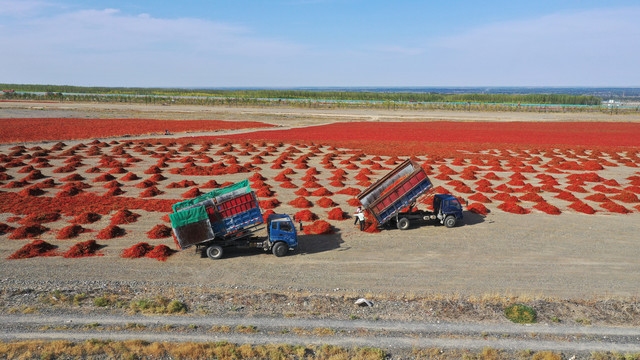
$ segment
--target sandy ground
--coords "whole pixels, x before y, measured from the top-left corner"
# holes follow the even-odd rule
[[[140,241],[149,241],[142,234],[156,222],[144,221],[124,226],[131,234],[129,238],[99,241],[109,246],[104,250],[105,256],[85,259],[41,258],[17,261],[3,260],[23,244],[4,240],[0,249],[0,272],[5,280],[53,281],[123,281],[144,282],[163,287],[167,282],[196,287],[242,287],[287,290],[310,290],[324,292],[339,289],[362,295],[379,293],[420,294],[458,294],[462,295],[505,294],[545,297],[590,298],[638,296],[640,266],[636,235],[639,218],[638,214],[623,216],[564,214],[560,216],[537,214],[523,216],[499,213],[483,219],[467,214],[467,222],[478,222],[451,229],[440,227],[424,227],[402,232],[396,230],[373,234],[361,234],[342,224],[343,232],[328,236],[301,236],[299,252],[283,258],[248,250],[228,251],[225,259],[215,262],[188,250],[174,255],[165,263],[150,259],[131,260],[118,258],[120,251],[136,242],[131,236],[138,236]],[[64,241],[50,241],[59,244]]]
[[[464,225],[452,229],[436,226],[415,227],[407,231],[389,230],[376,234],[362,234],[348,221],[332,221],[338,233],[327,236],[301,235],[299,251],[291,256],[276,259],[273,255],[243,250],[230,251],[224,260],[214,262],[189,250],[174,255],[165,263],[149,259],[129,260],[117,257],[121,250],[141,241],[149,241],[144,233],[160,222],[159,215],[137,211],[144,216],[137,222],[126,226],[127,237],[105,241],[104,257],[84,259],[41,258],[11,262],[4,259],[22,245],[25,241],[0,240],[0,271],[4,279],[57,280],[94,280],[170,282],[217,287],[245,286],[284,289],[348,290],[359,293],[461,294],[465,295],[508,294],[574,298],[638,296],[640,279],[640,248],[636,245],[640,214],[619,215],[607,213],[586,215],[566,210],[566,202],[555,199],[547,200],[564,211],[559,217],[536,212],[528,215],[516,215],[497,210],[484,217],[466,211]],[[256,109],[98,104],[48,104],[0,103],[0,117],[100,117],[203,118],[250,120],[260,119],[272,123],[303,126],[311,123],[359,119],[382,120],[414,119],[497,120],[621,120],[605,114],[474,113],[446,112],[395,112],[355,110],[340,111],[266,108]],[[292,190],[279,188],[276,182],[269,181],[283,204],[277,211],[292,214],[299,210],[285,203],[297,197]],[[158,187],[167,192],[157,198],[178,199],[187,189],[164,189],[167,184],[186,178],[164,172],[169,178]],[[618,167],[606,173],[607,177],[622,180],[634,173],[632,168]],[[130,170],[145,178],[143,170],[156,163],[154,158],[147,158]],[[237,174],[216,178],[218,182],[242,180],[247,174]],[[98,231],[109,223],[109,215],[99,222],[86,227]],[[349,212],[346,195],[334,195],[333,199]],[[272,170],[265,164],[261,173],[270,179],[282,170]],[[323,169],[320,183],[335,191],[328,184],[329,171]],[[142,190],[128,185],[126,196],[135,196]],[[68,246],[50,234],[42,239]],[[322,169],[318,157],[308,165]],[[68,224],[64,218],[52,229],[58,229]],[[638,121],[637,116],[625,116],[622,121]],[[94,233],[80,235],[79,240],[91,239]],[[326,210],[316,207],[311,210],[323,216]],[[89,183],[97,174],[83,174]],[[1,223],[13,214],[0,214]],[[209,180],[193,177],[200,184]],[[171,245],[172,241],[154,241]],[[45,174],[54,168],[42,169]],[[6,153],[9,145],[1,147]]]
[[[431,121],[436,120],[459,121],[609,121],[640,122],[640,114],[627,114],[623,115],[599,113],[519,112],[482,112],[403,110],[363,109],[330,109],[271,107],[215,107],[188,105],[152,105],[97,103],[50,103],[28,102],[0,102],[0,118],[21,117],[123,118],[182,119],[203,119],[257,121],[263,121],[274,124],[291,126],[315,124],[338,121]]]

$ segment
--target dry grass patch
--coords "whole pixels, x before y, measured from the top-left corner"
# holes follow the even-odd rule
[[[69,358],[97,359],[108,358],[131,359],[210,359],[214,358],[219,360],[234,359],[302,359],[335,360],[344,359],[379,360],[387,358],[385,352],[379,349],[369,348],[356,348],[348,349],[329,345],[317,346],[296,346],[284,344],[258,345],[243,344],[239,345],[226,342],[188,343],[150,342],[142,340],[116,341],[94,339],[82,342],[58,341],[43,341],[39,340],[10,342],[0,342],[0,354],[9,359],[46,359]]]

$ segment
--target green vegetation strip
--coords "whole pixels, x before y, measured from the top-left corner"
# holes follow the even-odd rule
[[[154,96],[171,98],[176,96],[191,97],[212,97],[233,98],[236,102],[251,99],[311,100],[318,101],[351,101],[374,102],[437,102],[503,104],[551,104],[574,105],[601,105],[602,98],[589,95],[543,94],[461,94],[402,92],[330,91],[284,90],[239,90],[205,89],[151,88],[95,87],[84,87],[60,85],[42,85],[0,84],[0,89],[8,90],[49,93],[50,98],[62,97],[61,93],[65,93],[65,99],[79,101],[78,97],[69,96],[69,94],[101,95]],[[25,94],[4,94],[20,98]]]

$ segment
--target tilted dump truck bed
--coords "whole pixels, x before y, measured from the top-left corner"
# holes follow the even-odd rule
[[[173,205],[174,213],[170,214],[171,223],[179,245],[182,249],[216,239],[225,239],[232,238],[238,233],[263,223],[263,218],[255,194],[249,187],[248,180],[244,180],[230,186],[212,191],[192,199],[177,203]]]
[[[424,169],[414,161],[409,159],[399,165],[382,178],[371,185],[357,196],[364,208],[370,211],[380,225],[384,224],[395,216],[403,209],[415,202],[418,198],[432,188],[433,186]]]

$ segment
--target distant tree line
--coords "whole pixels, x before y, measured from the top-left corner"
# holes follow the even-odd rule
[[[600,97],[589,95],[545,94],[461,94],[407,92],[403,93],[393,92],[341,91],[273,90],[275,89],[255,90],[195,89],[165,88],[136,88],[114,87],[84,87],[61,85],[38,85],[0,84],[0,89],[5,90],[12,89],[18,91],[39,92],[58,95],[64,93],[65,97],[72,96],[67,94],[104,94],[111,95],[159,97],[162,99],[149,100],[149,102],[165,101],[173,97],[211,97],[245,99],[289,100],[342,101],[391,102],[436,102],[459,103],[512,104],[543,104],[566,105],[600,105],[602,101]]]

